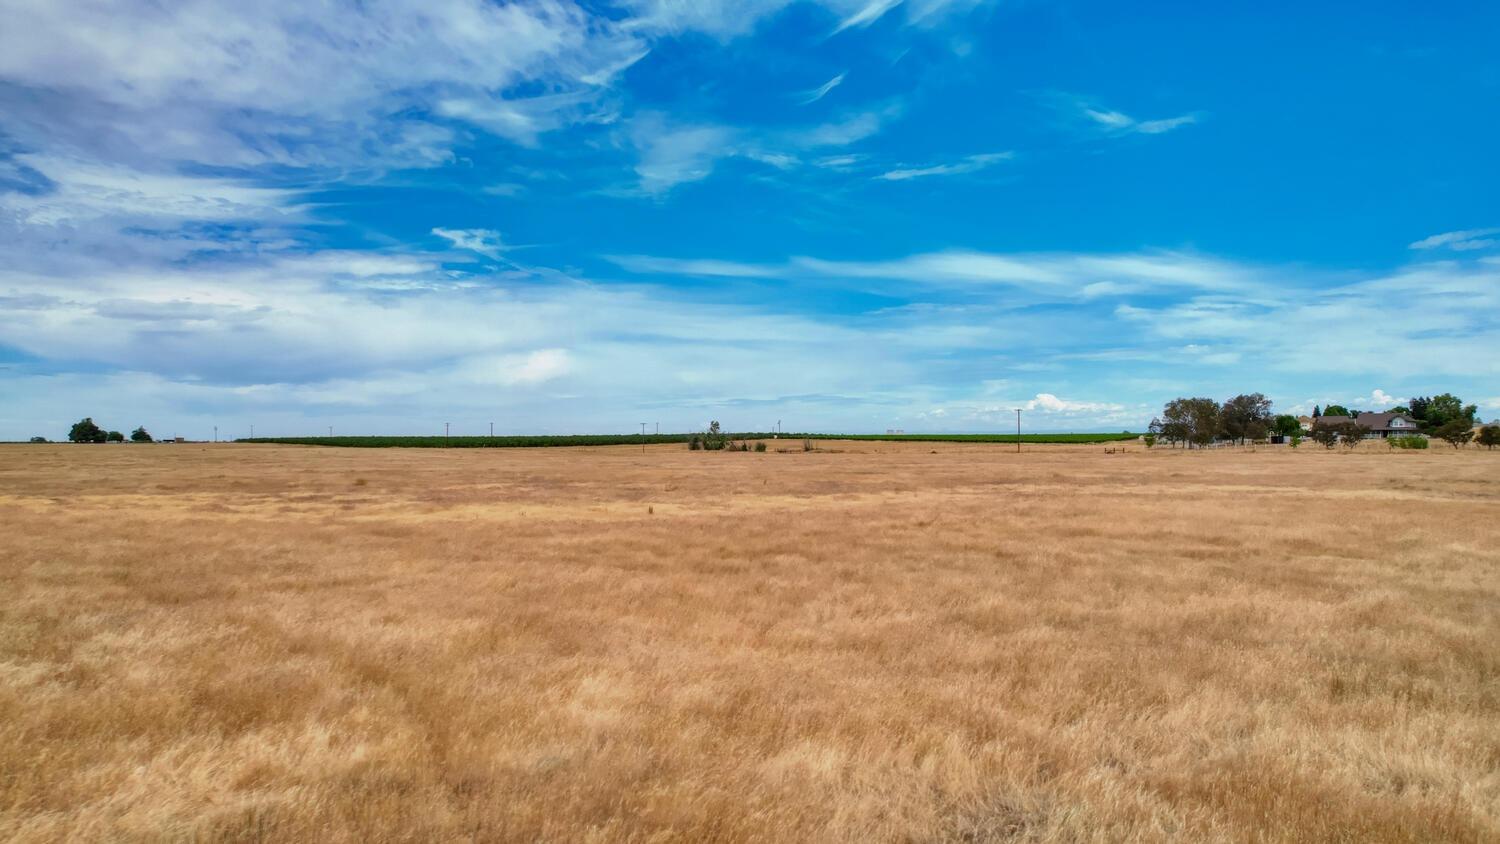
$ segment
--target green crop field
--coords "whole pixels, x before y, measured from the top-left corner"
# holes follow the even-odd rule
[[[495,448],[588,446],[684,443],[697,434],[679,434],[559,435],[509,436],[353,436],[254,438],[236,440],[240,442],[374,448],[395,447],[418,448]],[[1015,443],[1018,436],[1011,434],[819,434],[753,432],[725,433],[729,440],[771,439],[774,435],[786,440],[879,440],[883,441]],[[1140,435],[1132,433],[1055,433],[1051,434],[1025,434],[1020,438],[1023,443],[1100,443],[1134,439]]]

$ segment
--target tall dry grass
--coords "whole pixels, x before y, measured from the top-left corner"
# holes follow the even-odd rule
[[[0,464],[0,838],[18,840],[1081,841],[1476,841],[1500,839],[1500,455],[1461,452],[1103,452],[1102,447],[1033,447],[1019,456],[998,447],[859,443],[829,453],[697,454],[681,448],[447,452],[232,446],[5,447]]]

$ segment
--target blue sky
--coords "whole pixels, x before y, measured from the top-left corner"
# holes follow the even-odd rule
[[[78,416],[163,435],[348,433],[519,432],[697,430],[716,418],[732,429],[1005,431],[1021,406],[1031,430],[1140,430],[1170,397],[1263,391],[1285,412],[1332,402],[1378,410],[1416,394],[1453,391],[1500,417],[1500,7],[1482,3],[1203,4],[954,0],[686,0],[180,3],[0,1],[0,432],[0,438],[60,437]]]

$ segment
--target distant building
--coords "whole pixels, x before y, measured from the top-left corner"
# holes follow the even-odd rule
[[[1296,418],[1301,428],[1305,432],[1310,432],[1314,426],[1316,419],[1313,417],[1304,415]]]
[[[1364,439],[1381,439],[1393,436],[1414,435],[1418,433],[1420,426],[1408,416],[1400,413],[1370,413],[1359,413],[1355,416],[1325,415],[1315,420],[1315,426],[1333,426],[1352,421],[1365,429]]]

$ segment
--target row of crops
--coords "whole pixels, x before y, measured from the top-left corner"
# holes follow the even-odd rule
[[[594,446],[686,443],[693,437],[702,434],[584,435],[469,436],[333,436],[258,438],[241,439],[236,442],[371,448],[397,447],[412,448],[490,448]],[[787,439],[941,442],[971,442],[1016,443],[1017,436],[1012,434],[819,434],[744,432],[724,434],[729,440]],[[1019,439],[1024,443],[1053,444],[1101,443],[1135,439],[1140,435],[1132,433],[1052,433],[1048,434],[1024,434]]]

